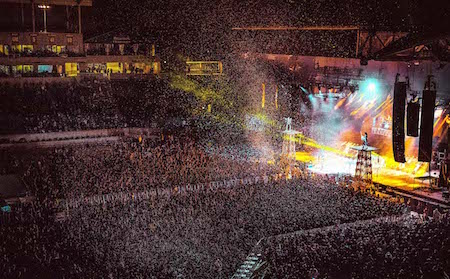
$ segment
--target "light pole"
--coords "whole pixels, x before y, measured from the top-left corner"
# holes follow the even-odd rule
[[[48,5],[40,4],[42,5],[38,5],[38,9],[39,8],[43,10],[44,19],[43,17],[44,21],[44,32],[47,33],[47,12],[46,14],[47,9],[50,9],[50,6]]]

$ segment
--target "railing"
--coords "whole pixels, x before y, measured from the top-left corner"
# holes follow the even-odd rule
[[[305,230],[300,230],[290,233],[264,237],[259,240],[248,255],[243,263],[239,267],[230,279],[248,279],[253,278],[254,274],[258,269],[260,267],[264,265],[267,267],[267,263],[265,263],[264,247],[262,247],[268,243],[273,243],[278,244],[276,251],[277,255],[284,255],[286,250],[282,245],[286,239],[291,240],[300,235],[313,235],[317,233],[336,229],[337,224],[324,227],[316,228]],[[421,220],[414,214],[409,213],[398,216],[385,216],[364,220],[359,220],[354,222],[339,224],[339,227],[342,227],[355,225],[359,225],[372,222],[402,222],[406,225],[411,225],[407,223],[410,219],[414,221]],[[293,244],[289,243],[290,247]]]
[[[109,137],[116,136],[136,136],[143,135],[147,136],[158,135],[159,137],[159,130],[156,125],[156,123],[152,123],[152,128],[128,128],[106,129],[92,130],[78,131],[56,132],[45,133],[29,134],[20,134],[4,135],[0,135],[0,144],[26,143],[46,141],[56,141],[89,138]]]
[[[252,185],[260,183],[268,184],[271,179],[278,179],[274,176],[270,178],[266,175],[263,176],[251,176],[243,178],[217,181],[192,185],[190,184],[172,187],[156,188],[138,192],[123,192],[104,194],[78,198],[57,200],[57,206],[62,210],[68,210],[86,205],[96,205],[119,202],[125,203],[131,201],[146,200],[156,196],[169,196],[179,194],[184,194],[192,192],[207,191],[212,191],[224,188],[230,188],[242,185]]]

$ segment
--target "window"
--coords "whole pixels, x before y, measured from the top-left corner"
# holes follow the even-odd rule
[[[23,73],[28,73],[33,72],[33,65],[23,65]]]
[[[12,69],[13,73],[19,74],[20,73],[29,73],[33,72],[33,65],[14,65],[16,66],[12,66]]]
[[[51,47],[50,45],[50,51],[58,54],[62,52],[65,52],[65,46],[52,45]]]
[[[11,48],[12,52],[27,52],[29,53],[33,51],[33,45],[12,45]]]
[[[29,53],[33,52],[33,45],[22,45],[22,51],[25,52]]]
[[[78,63],[65,63],[65,71],[67,76],[77,76],[78,72]]]
[[[9,66],[5,65],[0,65],[0,76],[1,74],[4,75],[9,75],[10,73],[10,71]]]
[[[38,65],[38,73],[52,73],[53,69],[53,65]]]
[[[12,52],[17,52],[15,53],[19,52],[22,52],[22,46],[20,45],[12,45],[11,48]]]
[[[3,54],[7,56],[9,55],[10,51],[10,46],[8,45],[3,45]]]
[[[67,37],[67,43],[68,45],[72,45],[73,43],[73,37]]]
[[[32,45],[33,44],[37,44],[37,37],[35,36],[31,36]]]
[[[106,62],[107,70],[110,71],[112,72],[110,73],[122,73],[123,71],[123,65],[121,63],[115,62],[108,62],[107,64]]]
[[[55,42],[55,38],[56,37],[53,36],[49,37],[49,41],[50,43],[54,43]]]

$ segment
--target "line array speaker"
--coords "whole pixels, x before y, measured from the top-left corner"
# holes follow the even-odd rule
[[[422,109],[420,126],[419,149],[418,160],[422,162],[430,162],[432,158],[432,149],[433,133],[434,115],[436,96],[436,90],[423,90]]]
[[[407,136],[416,137],[420,136],[419,135],[419,124],[420,104],[417,102],[409,102],[407,108]]]
[[[406,86],[407,86],[405,82],[396,82],[394,89],[393,114],[393,123],[392,128],[393,152],[395,161],[403,163],[406,162],[405,157],[405,118],[406,96]]]

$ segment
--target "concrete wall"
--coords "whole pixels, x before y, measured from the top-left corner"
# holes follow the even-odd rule
[[[130,128],[108,129],[91,130],[79,131],[55,132],[49,133],[27,134],[0,135],[0,142],[5,143],[18,143],[33,142],[63,140],[67,140],[87,138],[115,137],[118,136],[128,136],[130,137],[143,135],[146,136],[159,136],[160,130],[155,124],[153,128]]]

